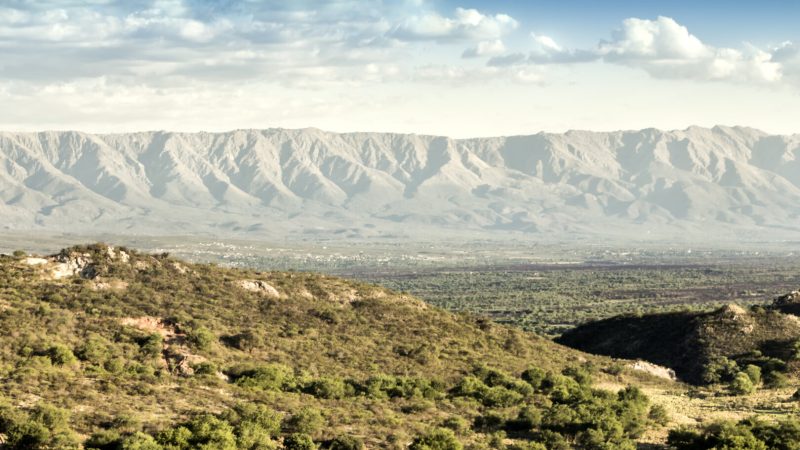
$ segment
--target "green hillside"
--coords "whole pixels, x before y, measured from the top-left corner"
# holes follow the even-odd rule
[[[772,307],[755,306],[746,309],[732,304],[710,312],[688,312],[619,316],[586,324],[564,333],[557,341],[565,345],[591,353],[631,359],[641,359],[674,369],[680,379],[696,384],[709,384],[731,381],[739,371],[750,365],[756,366],[765,376],[765,381],[783,378],[785,373],[795,371],[800,357],[800,319],[790,312],[796,305],[786,295],[777,300]]]
[[[610,392],[592,388],[592,379],[625,384],[634,379],[617,362],[572,350],[531,334],[474,317],[452,315],[406,295],[372,286],[309,273],[245,271],[179,261],[164,255],[148,255],[98,244],[67,249],[51,257],[32,257],[20,252],[0,257],[0,378],[0,443],[11,449],[31,448],[164,449],[371,448],[455,449],[460,448],[630,448],[646,428],[658,427],[662,415],[636,387]]]

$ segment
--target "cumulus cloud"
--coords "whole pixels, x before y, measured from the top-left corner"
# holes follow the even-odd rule
[[[518,22],[510,16],[505,14],[487,15],[473,9],[457,8],[453,17],[446,17],[434,12],[413,16],[403,21],[394,28],[390,34],[394,38],[405,41],[427,40],[446,41],[471,40],[496,40],[517,28]]]
[[[613,32],[610,40],[601,40],[595,48],[585,49],[569,49],[561,45],[549,36],[532,34],[532,48],[529,54],[512,53],[495,56],[486,63],[489,67],[554,64],[567,64],[599,61],[642,69],[655,78],[688,79],[707,81],[755,82],[768,84],[783,81],[788,74],[794,80],[800,75],[800,58],[797,46],[790,42],[768,49],[761,49],[747,43],[738,49],[711,46],[702,41],[684,26],[667,17],[659,17],[654,20],[631,18],[625,20],[620,28]]]
[[[704,80],[719,80],[773,82],[779,81],[782,76],[782,68],[779,62],[773,61],[772,54],[748,45],[745,49],[718,48],[704,43],[676,21],[667,17],[659,17],[655,20],[647,20],[635,18],[626,19],[621,28],[613,32],[611,41],[603,41],[598,45],[597,52],[605,61],[642,68],[654,77],[665,78],[684,78]]]

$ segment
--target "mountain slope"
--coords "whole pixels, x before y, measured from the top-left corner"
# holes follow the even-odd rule
[[[225,133],[182,133],[150,132],[99,136],[76,132],[0,133],[0,211],[6,219],[3,228],[79,232],[91,223],[93,230],[156,233],[179,227],[186,232],[225,232],[271,237],[292,235],[409,236],[461,233],[487,234],[501,230],[557,235],[567,232],[592,235],[652,237],[706,235],[711,228],[719,239],[733,239],[743,230],[769,230],[770,236],[798,236],[800,227],[800,136],[770,136],[753,129],[717,127],[664,132],[657,130],[599,133],[588,132],[458,140],[441,137],[376,133],[337,134],[315,130],[242,130]]]
[[[796,371],[798,363],[798,344],[800,337],[800,321],[796,315],[800,294],[794,293],[778,298],[770,308],[757,306],[746,310],[733,304],[711,312],[684,312],[621,316],[585,324],[568,331],[558,338],[556,342],[587,352],[621,358],[641,359],[672,368],[682,380],[697,384],[706,384],[720,381],[735,374],[735,365],[742,369],[749,364],[758,365],[765,374],[771,372]],[[729,368],[732,361],[734,368]]]
[[[412,436],[444,423],[459,431],[459,439],[483,446],[494,431],[507,427],[518,440],[579,439],[582,431],[593,430],[601,413],[619,428],[612,434],[591,437],[628,447],[647,424],[647,400],[637,391],[609,392],[590,389],[591,375],[621,382],[642,380],[627,370],[612,378],[597,371],[619,365],[606,358],[586,355],[524,332],[480,319],[453,315],[408,296],[372,286],[315,274],[243,271],[178,261],[165,255],[149,255],[98,244],[71,248],[49,257],[0,255],[0,370],[0,439],[14,449],[80,448],[105,449],[132,448],[163,449],[276,449],[281,438],[286,450],[294,432],[312,436],[316,442],[327,442],[343,434],[364,440],[370,448],[407,448]],[[119,439],[147,439],[152,433],[162,445],[120,445]],[[586,416],[565,418],[557,413],[567,405],[580,405]],[[230,443],[232,426],[236,426],[236,443],[203,445],[212,433]],[[243,428],[241,416],[252,415],[255,410],[260,429]],[[252,444],[257,430],[264,445]],[[175,426],[192,418],[184,430]]]

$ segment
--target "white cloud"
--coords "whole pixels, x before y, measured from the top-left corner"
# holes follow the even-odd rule
[[[655,20],[631,18],[625,20],[621,28],[613,33],[611,41],[603,41],[598,45],[597,52],[605,61],[644,69],[651,75],[658,78],[681,78],[703,80],[721,80],[747,82],[777,82],[783,77],[781,64],[772,60],[772,54],[748,45],[745,49],[718,48],[704,43],[676,21],[667,17],[659,17]]]
[[[505,52],[506,48],[502,40],[497,39],[490,41],[480,41],[476,46],[466,49],[462,54],[462,58],[472,58],[488,56],[494,56],[499,55]]]
[[[521,53],[514,53],[496,56],[488,61],[488,66],[516,66],[532,64],[564,64],[588,62],[597,60],[601,57],[593,51],[567,49],[561,46],[552,38],[548,36],[531,33],[533,44],[532,49],[528,55]]]
[[[495,40],[500,38],[517,28],[518,22],[510,16],[504,14],[486,15],[474,9],[457,8],[453,17],[445,17],[435,12],[431,12],[421,15],[413,16],[403,21],[394,28],[390,34],[394,38],[405,41],[426,40],[448,41],[469,40]]]
[[[542,64],[575,63],[590,62],[598,59],[596,52],[584,50],[567,49],[560,45],[551,37],[544,35],[540,35],[533,33],[531,36],[534,42],[533,49],[528,58],[528,62]]]
[[[598,61],[642,69],[655,78],[659,78],[775,84],[785,79],[784,75],[789,73],[795,82],[800,76],[800,57],[797,47],[789,41],[775,48],[763,50],[748,44],[739,49],[712,46],[703,42],[685,27],[668,17],[659,17],[654,20],[631,18],[624,20],[620,29],[613,31],[611,39],[602,41],[593,49],[567,49],[547,35],[532,34],[533,45],[529,54],[515,53],[498,55],[490,59],[486,65],[493,67],[538,64],[566,64]]]

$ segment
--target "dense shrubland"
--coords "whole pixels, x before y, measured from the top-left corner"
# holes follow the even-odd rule
[[[177,261],[166,254],[149,255],[99,244],[68,249],[55,259],[90,261],[76,276],[54,279],[47,264],[31,265],[24,253],[0,257],[0,378],[0,438],[8,449],[182,450],[187,449],[314,449],[411,448],[417,450],[463,449],[633,449],[642,434],[669,424],[669,411],[651,401],[635,386],[642,379],[610,359],[583,354],[539,337],[474,316],[447,313],[408,296],[368,285],[309,273],[243,271]],[[719,360],[719,380],[739,389],[767,384],[771,373],[754,355],[749,364]],[[714,430],[679,431],[672,438],[697,443]],[[611,382],[616,387],[596,388],[595,381]]]

